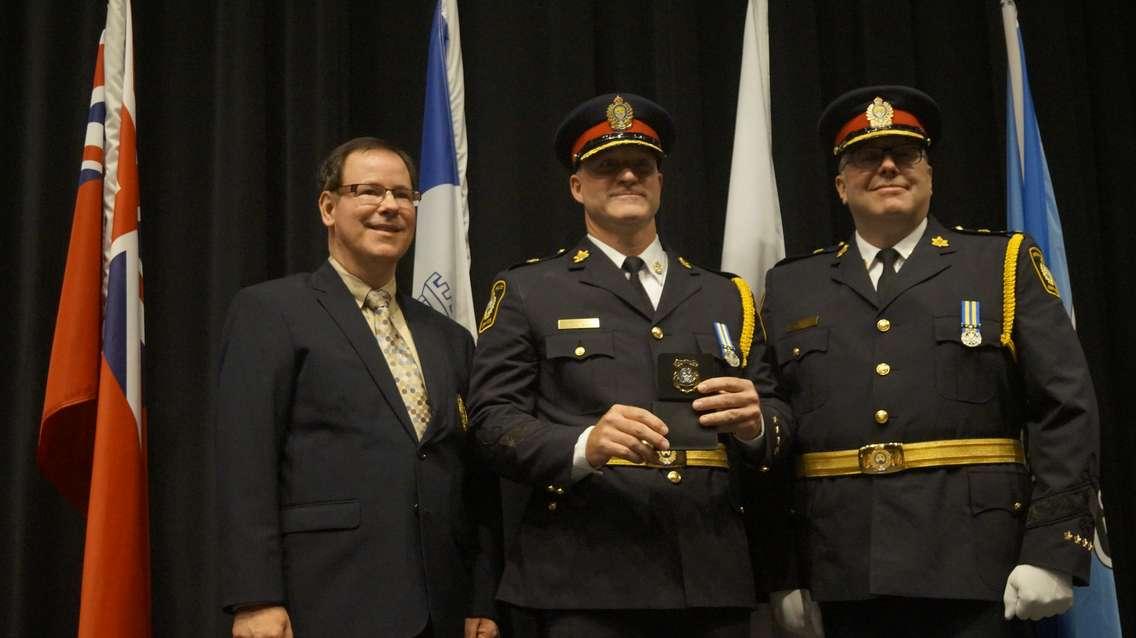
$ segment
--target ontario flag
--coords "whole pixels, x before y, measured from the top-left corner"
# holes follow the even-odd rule
[[[142,271],[139,256],[140,205],[135,123],[134,62],[130,0],[112,0],[108,3],[106,26],[100,38],[72,228],[55,329],[37,451],[39,469],[71,503],[87,514],[78,637],[83,638],[134,638],[151,636],[146,431],[141,379],[144,336]]]

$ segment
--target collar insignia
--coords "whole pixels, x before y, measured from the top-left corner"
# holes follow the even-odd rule
[[[847,252],[849,248],[849,244],[841,242],[841,248],[837,251],[836,256],[838,258],[842,257]]]
[[[631,105],[624,100],[621,96],[616,96],[611,104],[608,105],[606,112],[607,121],[613,130],[618,131],[624,131],[631,127],[633,121],[634,111]]]
[[[587,259],[590,255],[590,252],[588,250],[580,249],[572,258],[573,263],[580,263]]]
[[[688,269],[692,269],[692,265],[688,260],[683,257],[679,256],[677,260],[684,268]]]
[[[949,247],[949,241],[939,235],[933,236],[930,241],[931,245],[936,247],[941,248]]]

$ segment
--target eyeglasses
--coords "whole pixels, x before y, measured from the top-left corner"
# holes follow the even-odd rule
[[[876,146],[865,146],[856,148],[847,152],[845,156],[844,164],[850,164],[860,170],[873,170],[880,166],[885,156],[891,157],[896,166],[900,168],[909,168],[921,162],[925,156],[925,150],[922,145],[911,143],[906,143],[890,147]]]
[[[362,204],[371,205],[380,205],[388,195],[392,196],[397,205],[405,208],[417,205],[422,197],[418,191],[401,187],[389,188],[379,184],[369,183],[344,184],[335,189],[338,193],[348,192]]]
[[[629,169],[639,178],[651,177],[658,172],[658,164],[654,158],[643,157],[625,160],[620,160],[613,157],[601,157],[594,160],[585,160],[583,167],[592,174],[603,177],[609,177],[622,174],[625,170]]]

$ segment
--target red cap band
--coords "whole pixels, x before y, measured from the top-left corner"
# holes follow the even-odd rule
[[[846,138],[855,132],[872,127],[866,113],[860,113],[843,126],[835,137],[834,146],[839,147]],[[924,128],[920,121],[910,112],[898,109],[894,109],[892,116],[892,123],[916,128],[922,133]],[[888,127],[882,127],[875,130],[887,130]]]
[[[611,134],[633,132],[649,136],[661,148],[657,132],[641,120],[635,119],[628,128],[621,130],[614,129],[606,119],[583,132],[574,143],[571,150],[571,158],[575,158],[581,151],[586,144],[600,137]]]

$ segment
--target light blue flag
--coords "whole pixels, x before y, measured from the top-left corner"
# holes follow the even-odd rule
[[[412,288],[412,293],[417,299],[452,318],[476,336],[473,306],[469,275],[470,255],[468,240],[469,217],[466,178],[467,143],[464,113],[464,81],[456,0],[438,0],[429,40],[422,142],[420,188],[424,192],[419,206]]]
[[[1070,319],[1075,321],[1062,229],[1030,91],[1016,8],[1013,0],[1001,0],[1008,59],[1007,84],[1007,221],[1009,230],[1028,232],[1043,251]],[[1073,608],[1069,612],[1038,622],[1038,637],[1047,638],[1121,638],[1120,622],[1105,520],[1098,493],[1096,507],[1096,528],[1089,586],[1076,589]]]

